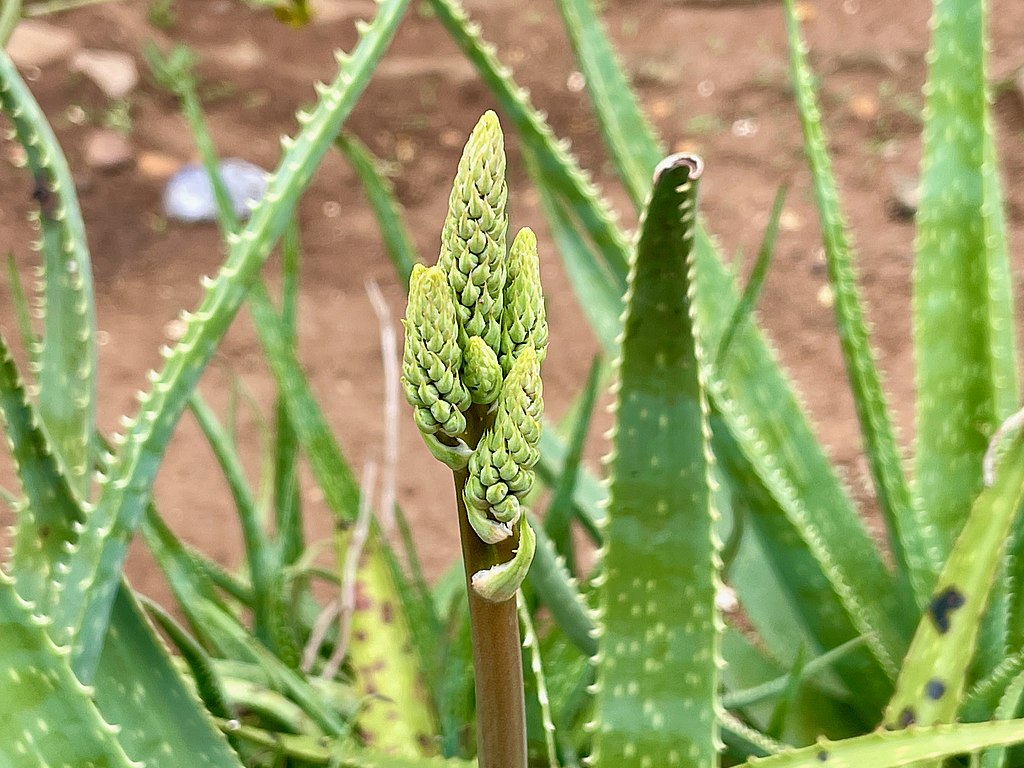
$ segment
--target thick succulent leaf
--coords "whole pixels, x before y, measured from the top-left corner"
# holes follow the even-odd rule
[[[652,171],[664,154],[629,85],[590,0],[559,0],[558,5],[578,63],[581,68],[606,146],[624,184],[638,211],[650,192]]]
[[[906,604],[893,611],[876,602],[876,595],[885,595],[884,601],[900,604],[893,592],[891,579],[858,518],[857,513],[829,465],[789,387],[756,329],[740,330],[729,356],[743,360],[737,367],[725,369],[729,384],[712,389],[712,395],[727,401],[721,409],[757,474],[766,478],[767,485],[829,579],[858,631],[872,638],[879,661],[892,676],[905,644],[904,631],[893,626],[890,616],[913,616]],[[551,132],[528,102],[460,8],[449,0],[435,0],[433,6],[448,29],[476,66],[518,128],[531,173],[546,190],[581,222],[612,278],[609,282],[577,280],[574,284],[583,299],[597,286],[608,292],[606,305],[617,305],[614,284],[623,277],[621,272],[623,236],[608,234],[615,227],[599,194],[587,180],[570,154],[552,138]],[[705,347],[714,350],[721,339],[725,320],[736,303],[735,290],[706,233],[698,227],[697,239],[702,281],[709,286],[695,297],[709,331]],[[584,522],[600,520],[601,489],[584,474],[577,485],[576,501]],[[544,459],[538,473],[550,484],[565,451],[551,430],[544,431],[541,448]],[[605,349],[615,352],[615,323],[593,324]],[[755,391],[746,384],[752,364],[765,373],[768,389]],[[569,274],[585,275],[588,266],[581,257],[578,270],[568,269]],[[781,402],[786,416],[780,419],[774,411]],[[565,252],[578,256],[586,251],[574,248]],[[763,452],[770,445],[770,455]]]
[[[737,329],[743,324],[751,320],[775,251],[775,243],[788,187],[784,185],[777,191],[758,253],[746,285],[718,346],[715,357],[720,366],[727,354]]]
[[[47,120],[6,53],[0,50],[0,109],[11,119],[17,140],[24,147],[39,210],[33,214],[33,223],[38,223],[43,261],[43,337],[39,351],[38,408],[57,456],[65,468],[71,487],[82,500],[88,498],[90,461],[94,443],[96,387],[96,340],[91,268],[85,231],[70,170]]]
[[[381,161],[354,135],[343,132],[336,140],[335,145],[349,160],[358,177],[373,211],[387,252],[403,285],[407,287],[413,266],[421,260],[411,236],[405,224],[401,206],[395,197],[390,183],[381,168]]]
[[[17,473],[23,489],[26,501],[18,511],[11,556],[11,567],[19,595],[33,604],[38,612],[46,616],[52,600],[52,590],[61,567],[67,560],[67,548],[76,538],[76,527],[83,517],[83,513],[52,450],[47,436],[41,427],[36,410],[28,398],[5,340],[0,336],[0,407]]]
[[[887,527],[889,543],[895,557],[900,588],[912,589],[919,604],[924,605],[932,580],[923,527],[915,516],[909,489],[869,335],[863,306],[860,298],[846,225],[840,206],[838,188],[833,174],[813,84],[813,74],[807,61],[806,46],[800,36],[792,0],[787,0],[785,7],[791,57],[791,72],[804,138],[804,150],[808,160],[823,238],[828,275],[835,299],[834,306],[839,337],[878,503]]]
[[[959,719],[970,722],[978,722],[992,718],[999,703],[1008,687],[1024,670],[1024,651],[1019,651],[1006,657],[985,677],[975,683],[965,696],[961,709],[958,715]]]
[[[897,768],[918,762],[974,752],[990,747],[1013,744],[1024,741],[1024,719],[976,724],[964,724],[921,727],[895,732],[880,730],[867,735],[839,741],[821,741],[816,745],[761,759],[753,759],[745,764],[753,768],[857,768]]]
[[[282,321],[274,312],[262,283],[256,283],[250,292],[249,307],[269,364],[287,404],[293,429],[331,511],[342,525],[354,523],[358,509],[359,489],[303,373],[285,332]],[[360,658],[364,646],[371,658],[365,662],[370,669],[380,660],[382,629],[386,629],[390,641],[388,664],[389,672],[378,680],[378,688],[400,686],[387,697],[394,701],[414,744],[421,735],[434,733],[432,716],[424,688],[416,654],[412,652],[395,654],[394,650],[412,647],[407,615],[403,612],[394,573],[381,558],[379,552],[370,559],[360,575],[363,593],[373,602],[374,612],[353,616],[353,641],[349,652]],[[366,546],[368,552],[376,551],[379,532],[373,528]],[[398,732],[397,723],[389,723],[390,730]],[[358,632],[365,634],[365,642],[359,643]],[[384,712],[389,708],[382,706],[378,710]],[[358,621],[365,622],[360,630]]]
[[[274,621],[272,614],[278,583],[275,579],[274,565],[268,537],[262,526],[261,516],[245,475],[241,460],[229,435],[222,427],[212,410],[197,391],[189,398],[189,408],[208,443],[228,484],[240,522],[246,562],[253,591],[253,603],[254,635],[281,657],[296,662],[299,654],[292,644],[284,647],[275,642],[278,636],[272,629]]]
[[[128,754],[144,761],[147,768],[180,768],[182,755],[188,755],[191,765],[213,768],[241,768],[241,764],[226,740],[217,729],[206,710],[175,668],[161,641],[148,623],[129,588],[122,583],[113,604],[109,631],[100,656],[94,683],[96,704],[106,720],[120,727],[119,740]]]
[[[408,757],[354,747],[347,742],[336,743],[329,739],[296,735],[273,733],[248,726],[241,726],[230,731],[240,739],[265,748],[270,753],[299,760],[303,766],[330,766],[334,768],[476,768],[477,762],[437,757]]]
[[[913,280],[913,323],[917,385],[915,489],[925,520],[923,532],[929,539],[929,556],[935,578],[982,484],[981,461],[992,432],[1018,405],[1019,396],[1011,280],[992,141],[985,71],[983,0],[937,0],[934,5],[925,111],[920,206],[917,214],[916,255]]]
[[[25,293],[23,284],[15,262],[13,252],[7,254],[7,274],[8,280],[7,289],[10,293],[12,307],[14,311],[22,344],[27,353],[30,365],[38,362],[39,340],[32,323],[31,314],[27,297]]]
[[[1008,720],[1014,718],[1024,698],[1024,675],[1018,675],[1007,688],[1000,700],[995,713],[995,719],[1002,720]],[[980,762],[980,768],[1005,768],[1010,755],[1010,750],[1006,747],[1000,747],[985,751],[982,755]]]
[[[571,535],[571,522],[574,515],[573,497],[586,440],[601,378],[600,358],[594,358],[579,401],[576,416],[569,439],[568,451],[563,467],[562,475],[557,484],[545,514],[544,531],[550,538],[556,549],[565,560],[565,568],[574,573],[574,553],[575,545]]]
[[[46,633],[46,620],[34,614],[31,605],[18,597],[12,581],[0,570],[0,678],[3,682],[3,694],[0,698],[0,767],[9,768],[45,768],[67,765],[113,768],[138,768],[143,764],[132,762],[123,750],[116,736],[116,728],[105,722],[90,697],[90,690],[79,683],[69,667],[67,650],[56,647]]]
[[[997,469],[993,484],[984,489],[976,501],[941,573],[902,667],[895,694],[886,711],[885,722],[890,728],[902,727],[915,722],[927,725],[952,721],[963,698],[969,667],[978,639],[981,620],[997,575],[1007,535],[1024,499],[1024,431],[1018,430]]]
[[[593,763],[597,766],[672,765],[684,754],[692,766],[712,766],[717,752],[718,642],[721,624],[714,607],[720,561],[712,528],[716,513],[711,503],[709,427],[697,345],[690,305],[697,188],[703,165],[695,156],[677,155],[662,162],[647,206],[630,278],[620,359],[609,482],[609,505],[601,560],[599,642]]]
[[[288,140],[278,171],[271,176],[265,196],[240,234],[229,237],[229,256],[215,279],[211,281],[197,313],[187,316],[187,328],[181,341],[168,354],[163,370],[154,377],[152,391],[143,395],[140,413],[127,424],[128,434],[115,465],[104,482],[100,498],[72,557],[54,627],[56,639],[73,642],[73,663],[82,680],[91,679],[129,541],[140,520],[159,463],[172,432],[201,373],[245,297],[246,290],[293,215],[296,202],[351,109],[392,36],[409,0],[388,0],[380,5],[374,22],[364,27],[359,41],[349,58],[344,58],[335,82],[320,89],[322,96],[313,112],[299,116],[303,127],[294,140]]]
[[[829,583],[857,634],[865,636],[880,668],[894,678],[898,659],[902,658],[914,610],[908,596],[900,593],[815,437],[804,412],[761,333],[752,325],[739,328],[722,368],[713,368],[708,382],[712,402],[749,467],[795,531],[801,543]],[[694,301],[706,349],[715,349],[736,299],[735,288],[708,240],[698,238],[696,250],[698,269],[697,290]],[[735,471],[729,472],[737,489],[750,483]],[[852,638],[849,634],[826,647],[833,647]]]
[[[555,623],[578,649],[589,656],[597,652],[597,644],[594,635],[594,626],[590,610],[580,593],[575,579],[568,571],[563,560],[558,554],[543,528],[535,520],[530,522],[536,536],[536,544],[533,562],[527,575],[527,582],[550,612]]]
[[[744,457],[739,447],[717,414],[712,415],[714,452],[730,480],[734,513],[743,515],[747,529],[728,573],[728,582],[737,589],[742,606],[766,645],[776,657],[791,662],[797,649],[803,645],[815,656],[856,640],[861,635],[816,554],[788,519],[785,511]],[[857,694],[850,704],[859,712],[864,728],[877,724],[878,715],[891,695],[892,683],[867,647],[861,647],[836,661],[835,671]]]
[[[414,756],[436,753],[434,738],[436,731],[430,698],[420,666],[420,659],[413,645],[409,621],[395,592],[394,575],[387,563],[378,537],[371,537],[364,546],[355,585],[356,604],[351,616],[351,634],[347,657],[353,671],[356,689],[364,696],[364,703],[357,722],[364,745],[392,754]]]
[[[304,711],[325,734],[339,736],[347,733],[349,729],[329,703],[308,680],[282,662],[261,644],[233,617],[211,602],[204,601],[195,607],[196,612],[211,625],[211,631],[232,640],[231,657],[260,666],[265,670],[273,688],[285,694]]]
[[[524,683],[527,712],[528,745],[532,755],[538,742],[543,744],[543,759],[549,768],[559,768],[555,738],[555,728],[540,644],[528,606],[524,603],[521,592],[517,597],[517,606],[520,622],[525,653],[528,657],[530,674],[525,676]],[[540,728],[533,728],[534,720],[529,716],[534,710],[539,714]]]

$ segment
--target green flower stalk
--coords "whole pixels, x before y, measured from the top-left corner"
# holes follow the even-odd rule
[[[526,768],[527,760],[521,649],[515,597],[532,561],[537,542],[524,514],[523,500],[533,485],[543,409],[540,367],[546,352],[548,333],[540,283],[536,237],[528,228],[521,231],[506,254],[507,196],[503,139],[497,117],[490,111],[482,117],[470,137],[459,164],[442,233],[438,266],[413,270],[407,315],[403,383],[417,425],[431,453],[453,469],[473,640],[480,768]]]

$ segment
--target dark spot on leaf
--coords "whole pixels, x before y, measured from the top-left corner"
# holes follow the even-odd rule
[[[950,624],[950,614],[964,605],[966,597],[954,586],[949,586],[934,596],[929,605],[928,611],[940,635],[948,632]]]
[[[829,757],[829,753],[825,750],[820,750],[817,754],[817,760],[820,762],[826,762]]]
[[[933,678],[926,683],[925,690],[927,697],[932,700],[940,700],[946,691],[946,687],[943,681],[937,678]]]
[[[386,624],[392,623],[394,618],[393,613],[394,613],[392,604],[388,601],[386,601],[381,604],[381,619]]]
[[[39,527],[39,539],[47,539],[51,532],[51,528],[49,524],[45,524]]]
[[[48,183],[43,177],[36,177],[31,195],[32,199],[38,203],[41,211],[46,217],[53,218],[55,200]]]
[[[421,733],[416,735],[416,739],[420,747],[425,751],[433,746],[433,742],[432,738],[428,735]]]
[[[906,728],[912,725],[916,722],[916,715],[912,707],[905,707],[901,712],[899,716],[898,723],[901,728]]]
[[[365,642],[367,638],[367,633],[363,630],[356,630],[353,634],[354,639],[360,642]]]

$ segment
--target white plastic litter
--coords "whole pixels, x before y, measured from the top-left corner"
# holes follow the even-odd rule
[[[191,223],[217,220],[217,210],[212,186],[203,167],[197,164],[188,164],[177,171],[168,181],[164,191],[163,204],[164,213],[168,218]],[[236,216],[240,219],[246,219],[250,214],[250,202],[259,202],[266,190],[266,171],[252,163],[236,158],[229,158],[220,162],[218,168],[229,195]]]

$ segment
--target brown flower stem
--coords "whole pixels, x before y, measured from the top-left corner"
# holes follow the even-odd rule
[[[520,632],[515,598],[499,603],[492,603],[477,595],[470,582],[474,573],[512,558],[516,543],[511,539],[496,545],[485,544],[470,526],[463,497],[468,471],[464,469],[454,473],[462,550],[469,604],[475,679],[479,768],[527,768],[527,746]],[[484,429],[487,417],[485,407],[473,406],[468,413],[467,444],[475,446]]]

